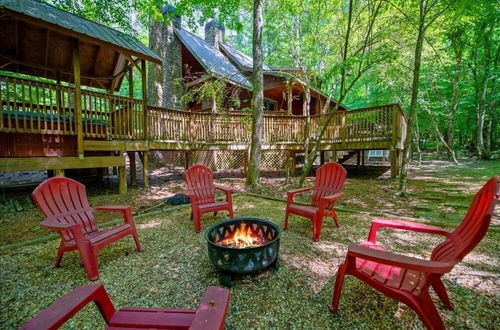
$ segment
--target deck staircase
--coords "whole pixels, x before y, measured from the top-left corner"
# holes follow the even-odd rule
[[[354,156],[360,151],[358,150],[349,150],[345,151],[337,151],[337,163],[341,164],[345,162]]]

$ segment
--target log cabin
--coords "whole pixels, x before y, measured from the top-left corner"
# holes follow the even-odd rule
[[[186,104],[175,90],[176,75],[186,74],[183,68],[212,74],[211,79],[222,79],[242,90],[240,107],[244,107],[250,91],[248,84],[250,58],[223,42],[219,33],[218,50],[202,39],[174,25],[170,29],[174,33],[169,36],[170,47],[159,52],[153,51],[133,37],[35,0],[16,1],[0,0],[0,95],[2,118],[0,122],[0,171],[51,170],[57,175],[64,175],[64,170],[95,169],[98,176],[103,176],[110,167],[117,168],[120,193],[127,191],[126,170],[126,156],[129,160],[131,185],[137,182],[136,155],[141,159],[144,187],[148,187],[148,151],[172,151],[184,153],[186,167],[193,162],[192,153],[225,150],[241,156],[243,168],[247,161],[250,139],[248,124],[251,115],[239,111],[212,111],[213,104],[204,107],[203,102]],[[339,104],[340,111],[329,114],[331,120],[318,147],[323,162],[327,151],[333,161],[361,153],[365,150],[390,150],[391,174],[397,175],[401,151],[406,133],[406,119],[398,104],[360,109],[349,109]],[[293,164],[298,153],[303,152],[307,136],[312,142],[326,115],[320,111],[325,96],[311,87],[311,113],[304,113],[303,86],[292,73],[266,68],[266,113],[264,117],[263,151],[285,151]],[[182,65],[162,72],[163,100],[148,101],[147,74],[155,74],[154,68],[165,63],[164,56],[177,52],[180,47]],[[139,98],[133,98],[133,71],[140,74],[141,94]],[[225,63],[218,65],[201,56],[196,47],[205,48],[206,52],[216,52],[216,59]],[[125,97],[116,94],[125,78],[129,81],[129,96]],[[221,26],[214,20],[206,28],[221,33]],[[230,69],[235,74],[225,75],[220,73],[221,68]],[[180,90],[189,88],[188,84],[181,84]]]

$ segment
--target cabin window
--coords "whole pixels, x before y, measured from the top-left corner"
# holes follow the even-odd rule
[[[264,98],[264,110],[267,111],[276,111],[277,109],[277,102],[273,100]]]

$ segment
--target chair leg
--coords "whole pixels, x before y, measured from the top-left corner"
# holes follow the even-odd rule
[[[434,290],[440,299],[441,301],[448,309],[453,310],[453,305],[451,301],[450,300],[445,287],[441,279],[438,279],[432,283],[432,286]]]
[[[231,219],[234,218],[234,213],[232,205],[231,205],[229,209],[229,215]]]
[[[193,215],[194,224],[196,233],[199,233],[201,230],[201,215],[199,211],[197,210]]]
[[[287,230],[288,226],[288,221],[289,215],[288,210],[287,208],[285,215],[284,225],[283,230]]]
[[[332,217],[338,229],[339,228],[340,228],[337,215],[336,215],[335,211],[331,211],[333,212]]]
[[[322,228],[323,220],[323,216],[316,215],[313,219],[313,241],[317,242],[320,241],[321,232]]]
[[[64,252],[64,244],[62,240],[61,239],[60,245],[57,252],[56,259],[54,267],[56,268],[60,267],[60,265]]]
[[[444,324],[441,317],[438,312],[436,307],[428,291],[424,292],[417,298],[415,306],[411,306],[419,316],[427,328],[431,330],[445,330]]]
[[[217,211],[215,211],[214,214],[214,216],[217,216]]]
[[[98,280],[99,276],[99,272],[98,267],[96,251],[92,248],[90,244],[85,245],[87,246],[80,246],[78,247],[84,266],[88,276],[89,280],[94,281]]]
[[[132,234],[133,238],[135,242],[136,246],[138,252],[142,252],[144,251],[141,246],[139,240],[138,234],[136,230],[135,233]]]
[[[346,269],[346,264],[342,264],[341,266],[340,264],[336,277],[336,281],[335,281],[333,297],[332,298],[332,302],[329,309],[332,313],[336,313],[338,309],[339,303],[340,298],[344,280]]]

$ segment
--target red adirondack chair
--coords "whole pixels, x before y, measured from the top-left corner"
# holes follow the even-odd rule
[[[228,210],[230,218],[234,218],[232,202],[232,191],[233,190],[214,185],[213,180],[213,172],[208,168],[202,165],[194,165],[187,170],[185,174],[187,189],[184,193],[190,200],[192,209],[191,218],[194,222],[196,232],[199,233],[201,230],[201,216],[206,213],[215,212],[223,210]],[[225,192],[226,196],[226,201],[215,202],[215,189]]]
[[[334,202],[345,195],[341,191],[346,179],[347,171],[339,164],[331,162],[323,165],[317,169],[316,174],[315,186],[312,188],[303,188],[294,190],[287,192],[287,202],[285,218],[284,230],[288,229],[288,220],[289,214],[294,214],[309,218],[312,222],[313,226],[313,240],[319,242],[323,223],[323,218],[327,216],[332,216],[337,227],[339,227],[338,218],[334,210]],[[294,204],[294,195],[305,192],[313,190],[312,197],[312,205],[306,206]]]
[[[451,310],[453,307],[441,278],[445,274],[451,271],[455,264],[459,262],[479,243],[486,233],[490,223],[494,208],[499,196],[500,178],[494,175],[475,196],[465,217],[459,226],[452,232],[448,232],[438,227],[405,221],[378,219],[373,221],[367,242],[357,245],[350,245],[347,254],[344,264],[340,266],[337,273],[332,302],[330,309],[333,313],[337,311],[345,274],[353,275],[386,295],[406,304],[414,310],[429,329],[444,329],[444,324],[429,294],[429,287],[431,286],[445,306]],[[426,233],[442,235],[447,238],[433,249],[430,260],[415,258],[388,252],[376,243],[377,229],[387,227]]]
[[[230,294],[228,289],[208,286],[200,305],[196,310],[180,309],[138,308],[129,307],[116,310],[102,284],[80,286],[67,294],[39,313],[21,328],[27,330],[57,329],[70,319],[90,302],[94,301],[105,321],[109,330],[126,329],[175,329],[218,330],[223,329],[228,308]]]
[[[53,177],[43,182],[33,191],[32,195],[37,205],[46,218],[40,223],[42,227],[58,231],[61,237],[61,241],[56,258],[55,267],[59,267],[64,252],[78,250],[80,254],[89,279],[93,281],[97,280],[99,275],[97,260],[98,251],[111,243],[128,235],[132,235],[138,251],[142,252],[134,221],[132,217],[132,208],[128,206],[104,206],[93,208],[88,203],[85,186],[77,181],[63,177]],[[93,211],[114,211],[123,213],[124,224],[105,230],[98,230]]]

